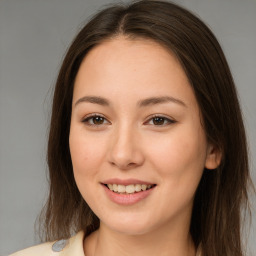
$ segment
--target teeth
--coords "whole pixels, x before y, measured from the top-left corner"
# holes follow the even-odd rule
[[[144,183],[141,187],[144,192],[147,188],[147,185],[144,185]]]
[[[132,184],[125,186],[126,185],[111,184],[107,184],[107,186],[111,191],[119,193],[126,194],[124,193],[131,194],[137,192],[144,191],[148,189],[152,188],[152,185],[140,184]]]
[[[136,184],[135,186],[135,190],[136,192],[140,192],[141,190],[141,185],[140,184]]]
[[[126,192],[126,189],[124,185],[118,185],[118,191],[119,193],[123,193]]]
[[[129,185],[125,187],[126,193],[134,193],[135,192],[135,188],[134,185]]]
[[[117,184],[113,184],[113,189],[112,189],[108,186],[110,190],[115,191],[113,192],[118,192],[118,185]],[[111,185],[110,183],[109,185]]]

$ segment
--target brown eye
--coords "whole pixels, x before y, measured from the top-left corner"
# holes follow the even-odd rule
[[[99,116],[95,116],[97,117],[93,117],[92,120],[95,125],[103,124],[104,122],[104,118]]]
[[[161,117],[155,117],[151,120],[153,120],[154,125],[163,125],[165,121],[165,118]]]
[[[85,120],[81,121],[87,125],[92,126],[98,126],[110,123],[105,119],[105,118],[99,115],[92,115],[94,116],[90,116],[84,119]]]
[[[151,125],[158,126],[164,126],[169,125],[175,123],[176,123],[176,121],[165,117],[163,116],[155,116],[150,119],[149,120],[147,123]]]

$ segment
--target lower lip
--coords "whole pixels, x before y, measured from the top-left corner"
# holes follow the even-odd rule
[[[104,188],[107,195],[110,199],[112,201],[118,204],[123,205],[131,205],[136,203],[144,199],[149,196],[152,191],[154,190],[155,186],[152,188],[144,191],[138,192],[131,194],[119,194],[114,192],[109,189],[104,185],[102,185]]]

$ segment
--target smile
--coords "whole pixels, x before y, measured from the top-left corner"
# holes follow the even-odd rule
[[[131,179],[126,179],[112,178],[101,182],[101,184],[104,189],[106,196],[113,202],[120,205],[132,205],[145,200],[151,195],[157,186],[157,184],[152,183],[148,181],[146,181],[130,178]]]
[[[145,191],[151,189],[151,188],[156,185],[138,184],[131,184],[127,185],[115,184],[106,184],[104,185],[108,187],[108,189],[116,193],[121,194],[131,194],[138,193],[142,191]]]

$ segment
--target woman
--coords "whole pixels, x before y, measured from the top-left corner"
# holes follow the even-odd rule
[[[63,62],[56,84],[53,105],[48,147],[48,160],[50,175],[50,189],[49,198],[42,216],[44,239],[47,243],[24,250],[13,255],[131,255],[220,256],[244,256],[240,231],[241,207],[247,204],[247,189],[250,181],[245,133],[235,86],[225,57],[215,37],[202,21],[183,8],[168,2],[146,0],[127,5],[113,5],[96,14],[77,36],[70,47]]]

